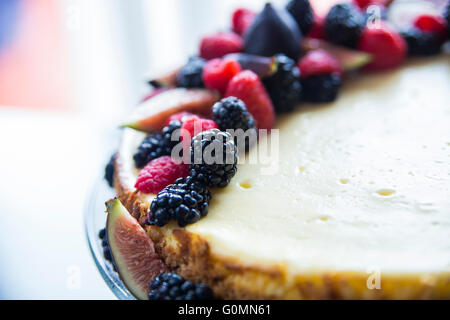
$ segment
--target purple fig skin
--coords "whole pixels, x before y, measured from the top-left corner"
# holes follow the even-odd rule
[[[295,60],[297,60],[301,53],[301,44],[302,34],[296,22],[290,14],[284,10],[277,10],[268,2],[262,11],[255,19],[252,25],[245,35],[244,40],[244,52],[251,54],[269,57],[276,55],[274,54],[282,53]]]
[[[250,70],[257,74],[261,79],[271,76],[276,70],[276,61],[274,57],[266,57],[262,56],[243,53],[233,53],[225,56],[224,59],[232,59],[238,62],[243,70]]]

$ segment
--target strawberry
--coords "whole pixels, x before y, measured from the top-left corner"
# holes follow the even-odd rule
[[[200,56],[203,58],[208,60],[216,58],[220,58],[225,55],[231,53],[241,52],[243,48],[243,42],[242,38],[238,35],[234,33],[230,32],[220,32],[213,35],[207,36],[202,39],[200,45]]]
[[[244,70],[233,77],[228,84],[225,96],[227,97],[232,96],[239,98],[246,104],[248,110],[254,118],[259,129],[270,129],[273,127],[275,118],[274,108],[269,96],[264,86],[256,74],[249,70]]]
[[[380,27],[365,28],[361,36],[358,47],[359,50],[369,53],[373,55],[373,61],[364,68],[371,71],[391,69],[397,67],[405,60],[407,53],[407,45],[403,37],[387,24],[381,21]]]
[[[446,37],[447,29],[446,22],[443,17],[432,15],[427,14],[423,14],[419,16],[414,20],[414,26],[418,28],[420,30],[424,32],[436,33],[440,35],[440,36],[444,38]]]
[[[136,189],[144,193],[151,193],[156,194],[168,185],[174,183],[176,179],[183,177],[187,177],[189,173],[189,164],[177,163],[169,156],[162,156],[151,161],[139,172],[135,186]]]
[[[219,91],[222,95],[225,93],[228,83],[231,79],[234,76],[241,71],[241,66],[237,61],[230,59],[213,59],[208,62],[204,67],[203,72],[203,81],[206,87],[210,89]]]
[[[310,50],[298,63],[298,66],[301,72],[301,77],[305,78],[312,75],[317,75],[337,73],[341,75],[342,73],[342,69],[339,61],[332,55],[328,52],[322,49]]]
[[[232,19],[232,27],[233,31],[241,36],[243,36],[248,29],[251,25],[255,18],[257,14],[254,12],[248,9],[242,8],[238,8],[233,12]]]

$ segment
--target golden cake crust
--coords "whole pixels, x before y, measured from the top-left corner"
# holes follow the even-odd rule
[[[224,299],[450,299],[450,273],[433,273],[397,274],[381,275],[381,289],[368,289],[369,274],[358,272],[323,272],[292,276],[281,266],[274,265],[269,268],[252,265],[245,265],[226,257],[215,254],[211,249],[207,240],[196,234],[187,231],[172,224],[164,227],[150,226],[144,225],[150,203],[138,191],[130,190],[123,172],[123,161],[119,152],[115,160],[115,175],[114,180],[118,198],[135,218],[145,227],[147,233],[154,243],[157,252],[171,270],[192,281],[199,281],[205,283],[211,287],[217,297]]]

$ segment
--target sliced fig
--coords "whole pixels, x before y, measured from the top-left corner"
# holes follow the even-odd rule
[[[170,72],[154,78],[148,81],[149,84],[155,88],[166,88],[175,87],[176,85],[176,79],[177,75],[181,68],[178,68]]]
[[[108,240],[115,265],[116,265],[120,276],[125,285],[136,298],[144,300],[148,299],[149,285],[150,281],[159,274],[168,270],[155,251],[153,243],[144,230],[121,203],[118,199],[113,199],[106,202],[108,214],[106,227]]]
[[[223,57],[225,58],[229,58],[237,61],[241,66],[243,70],[247,69],[252,71],[258,75],[262,79],[271,76],[276,70],[276,59],[273,57],[268,57],[262,56],[243,53],[231,53]]]
[[[370,63],[373,59],[371,54],[360,51],[350,49],[335,45],[323,40],[310,38],[304,38],[302,44],[303,50],[306,51],[317,49],[322,49],[330,53],[338,59],[341,64],[343,71],[347,72],[359,69],[364,66]]]
[[[194,89],[174,88],[163,92],[144,102],[139,106],[135,110],[130,119],[123,127],[129,127],[139,131],[152,132],[161,130],[168,118],[172,115],[179,112],[184,111],[206,115],[210,115],[212,105],[220,98],[217,92],[201,89]]]

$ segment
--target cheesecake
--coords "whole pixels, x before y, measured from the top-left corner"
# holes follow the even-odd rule
[[[278,117],[275,127],[279,129],[278,151],[269,161],[240,164],[236,175],[226,188],[214,190],[207,217],[182,229],[172,222],[164,227],[144,226],[159,254],[170,269],[191,280],[203,282],[211,286],[218,297],[232,299],[327,299],[332,298],[355,299],[401,299],[450,298],[450,133],[449,129],[450,119],[450,61],[446,54],[432,59],[418,59],[390,72],[364,75],[346,82],[339,99],[333,103],[314,105],[303,104],[290,114]],[[132,156],[146,134],[126,128],[115,163],[115,184],[119,198],[133,215],[144,225],[151,202],[156,195],[142,194],[133,187],[139,171],[135,167]],[[248,158],[255,156],[256,148],[249,151]],[[268,143],[262,138],[259,145]]]
[[[119,148],[107,167],[105,176],[118,197],[107,202],[108,217],[102,243],[125,284],[136,297],[154,300],[181,299],[319,299],[450,299],[450,58],[443,46],[449,35],[450,5],[421,14],[413,10],[400,19],[397,12],[407,12],[407,4],[374,10],[385,14],[374,19],[361,1],[338,3],[329,8],[324,19],[318,19],[307,0],[291,0],[283,11],[267,3],[260,13],[241,8],[232,13],[232,30],[208,35],[201,39],[198,55],[190,58],[185,65],[168,74],[148,81],[154,89],[124,124]],[[242,141],[235,132],[252,133]]]

